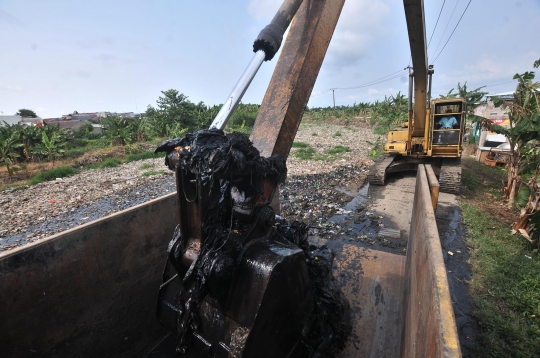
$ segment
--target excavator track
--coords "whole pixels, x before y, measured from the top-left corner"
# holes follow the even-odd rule
[[[457,194],[460,192],[461,184],[461,158],[451,158],[449,159],[443,159],[439,178],[440,191],[453,194]]]
[[[386,174],[386,170],[388,166],[392,163],[396,156],[384,156],[382,160],[379,161],[372,166],[368,175],[368,181],[370,185],[381,185],[381,186],[385,185]]]

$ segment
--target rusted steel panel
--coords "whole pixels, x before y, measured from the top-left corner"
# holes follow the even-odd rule
[[[156,298],[161,281],[168,243],[178,222],[176,194],[171,194],[121,212],[0,255],[0,348],[2,357],[52,356],[57,357],[135,357],[148,350],[164,332],[155,316]]]
[[[425,29],[423,0],[403,0],[404,7],[413,67],[414,75],[414,115],[413,136],[424,136],[427,91],[427,58]]]
[[[427,177],[431,196],[432,205],[434,213],[436,213],[437,206],[440,188],[439,183],[432,167],[430,164],[426,164],[425,167]]]
[[[338,356],[343,358],[364,357],[399,357],[402,322],[399,321],[402,315],[405,262],[405,257],[381,251],[369,250],[353,245],[344,244],[340,259],[336,259],[337,269],[335,273],[343,291],[351,304],[353,332],[345,348]],[[342,277],[348,278],[344,281]]]
[[[425,169],[421,164],[417,171],[417,179],[407,254],[406,274],[405,309],[404,326],[402,344],[402,357],[461,357],[461,354],[444,261],[429,190],[429,185]]]
[[[287,157],[295,137],[303,112],[313,88],[342,8],[345,0],[304,0],[294,19],[284,46],[259,112],[250,138],[263,156],[278,154]]]

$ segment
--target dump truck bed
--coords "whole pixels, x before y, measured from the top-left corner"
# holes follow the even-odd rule
[[[157,291],[161,282],[162,266],[165,261],[167,245],[176,224],[176,195],[169,195],[0,255],[0,345],[4,357],[28,357],[32,356],[77,357],[113,356],[124,357],[147,356],[166,335],[155,317]],[[321,238],[310,238],[317,244],[325,243],[336,251],[334,275],[351,303],[353,332],[339,357],[460,356],[459,347],[442,254],[426,174],[419,169],[414,199],[411,209],[412,214],[407,256],[369,248],[363,243],[345,239],[325,241]]]

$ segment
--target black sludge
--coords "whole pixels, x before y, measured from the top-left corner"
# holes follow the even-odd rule
[[[277,232],[303,250],[305,255],[312,286],[312,291],[315,302],[314,311],[306,323],[302,332],[302,342],[306,347],[309,353],[309,357],[317,358],[322,357],[332,357],[345,346],[345,342],[352,328],[350,321],[350,305],[344,294],[335,283],[332,273],[332,266],[335,255],[333,251],[325,245],[321,246],[310,245],[307,239],[308,235],[308,226],[303,223],[296,221],[290,225],[283,219],[277,226]]]
[[[307,225],[296,222],[289,226],[285,223],[274,226],[274,213],[269,206],[269,191],[278,184],[284,182],[287,171],[284,158],[279,156],[264,158],[244,134],[235,133],[225,135],[221,130],[213,129],[199,131],[162,143],[155,152],[167,152],[165,164],[177,173],[178,193],[183,205],[200,210],[200,223],[191,222],[189,226],[180,225],[169,246],[169,262],[181,281],[181,288],[174,296],[173,304],[177,307],[176,331],[178,352],[186,354],[192,347],[192,337],[204,324],[205,314],[200,314],[201,304],[211,296],[214,307],[226,307],[231,298],[230,287],[246,276],[239,275],[240,254],[251,247],[247,244],[252,240],[262,240],[285,242],[280,234],[303,251],[295,250],[298,259],[291,270],[301,268],[305,274],[307,298],[313,297],[313,311],[306,309],[304,318],[298,323],[298,331],[303,327],[299,343],[309,357],[329,357],[342,347],[350,329],[349,305],[341,292],[334,284],[331,270],[335,254],[325,246],[319,247],[309,245],[307,238]],[[186,259],[186,247],[193,243],[194,234],[187,231],[196,226],[200,228],[199,246],[191,261]],[[241,291],[234,299],[244,300],[249,293]],[[164,283],[173,280],[174,275],[164,276]],[[241,344],[237,341],[239,353],[244,349],[245,342]],[[254,260],[263,260],[261,253]],[[307,269],[303,260],[304,255]]]

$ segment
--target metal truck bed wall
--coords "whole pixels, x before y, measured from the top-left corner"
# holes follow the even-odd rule
[[[405,269],[404,323],[402,339],[402,357],[461,357],[461,354],[444,261],[430,193],[430,186],[424,165],[419,165],[417,172],[417,177],[407,252],[407,259]]]
[[[89,223],[0,255],[0,357],[135,357],[147,351],[164,332],[155,316],[156,299],[166,257],[166,249],[178,220],[176,194],[171,194]]]
[[[0,352],[2,357],[91,357],[106,356],[129,357],[144,356],[164,333],[155,316],[156,300],[168,243],[178,220],[176,194],[166,196],[0,255]],[[346,276],[344,290],[357,314],[354,324],[355,337],[338,357],[457,357],[461,356],[429,185],[425,170],[418,170],[407,257],[332,241],[332,246],[337,252],[335,277]]]

